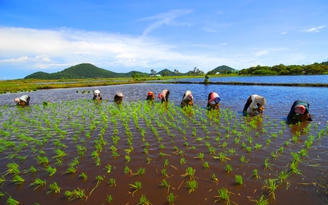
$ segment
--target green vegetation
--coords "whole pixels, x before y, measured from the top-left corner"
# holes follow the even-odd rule
[[[304,75],[323,74],[327,74],[328,72],[328,62],[325,62],[321,63],[316,63],[308,65],[285,65],[281,64],[270,67],[271,66],[260,66],[260,65],[240,70],[238,75]]]

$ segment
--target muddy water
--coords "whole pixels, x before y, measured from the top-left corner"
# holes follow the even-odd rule
[[[240,204],[252,204],[262,196],[272,204],[327,204],[327,196],[325,188],[327,186],[327,118],[325,114],[327,97],[323,88],[268,87],[262,86],[183,85],[141,84],[100,87],[104,100],[101,104],[95,104],[91,101],[93,88],[82,88],[39,91],[31,93],[31,106],[27,109],[18,109],[12,104],[12,100],[16,95],[1,95],[1,134],[0,171],[5,181],[1,183],[0,191],[5,194],[0,200],[0,204],[5,204],[9,196],[23,204],[104,204],[109,194],[113,199],[112,204],[138,204],[143,194],[153,204],[168,204],[167,196],[171,193],[176,196],[174,204],[220,204],[218,190],[224,188],[229,190],[231,201]],[[285,125],[284,121],[292,103],[297,99],[304,99],[310,103],[310,111],[315,121],[291,126]],[[245,118],[240,114],[247,96],[254,93],[265,96],[267,100],[266,109],[262,117]],[[157,102],[153,105],[144,104],[144,100],[148,89],[157,93],[166,88],[171,91],[170,99],[171,103],[166,107]],[[222,96],[221,111],[208,112],[203,108],[206,104],[207,94],[212,91],[218,92]],[[184,111],[177,107],[186,89],[192,90],[195,100],[195,106],[192,111]],[[69,201],[64,191],[84,190],[85,195],[80,199]],[[119,108],[112,103],[113,96],[118,90],[124,93],[123,107]],[[291,170],[291,165],[294,160],[292,153],[296,153],[306,150],[306,155],[300,157],[296,170]],[[61,193],[48,193],[48,186],[55,182],[61,187]],[[266,186],[268,179],[274,179],[277,187],[272,193]],[[37,188],[29,185],[39,178],[47,183]],[[187,182],[196,180],[198,186],[192,192],[188,187]],[[75,173],[66,173],[75,158],[79,163],[74,165]],[[188,167],[195,170],[195,177],[184,176]],[[15,173],[7,165],[14,162],[19,166],[19,171]],[[290,175],[285,180],[279,179],[279,175],[283,170]],[[13,181],[15,176],[21,176],[25,181],[20,184]],[[142,188],[136,191],[131,185],[141,181]],[[236,183],[235,175],[241,175],[243,179],[242,185]],[[50,162],[41,164],[37,159],[45,156]],[[87,148],[83,155],[78,152],[77,145]],[[64,151],[66,155],[62,157],[56,156],[56,149]],[[49,166],[57,170],[51,177],[47,170]],[[78,176],[83,172],[87,174],[87,179],[83,180]],[[43,101],[54,102],[46,107],[41,106]],[[169,184],[169,188],[160,185],[163,179]],[[259,174],[258,180],[252,174],[256,168]],[[228,173],[226,169],[227,164],[231,165],[232,171]],[[105,179],[97,183],[96,176],[101,176]],[[26,171],[32,166],[36,168],[35,172]],[[115,179],[115,185],[109,185],[110,179]],[[245,156],[245,162],[241,162],[241,156]],[[145,173],[136,174],[144,168]],[[106,169],[107,164],[111,166],[111,170]],[[218,180],[212,180],[213,173]],[[183,158],[186,163],[180,163]],[[209,166],[205,167],[206,161]]]

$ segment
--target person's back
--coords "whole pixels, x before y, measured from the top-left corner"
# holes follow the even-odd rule
[[[17,98],[14,99],[14,100],[17,104],[18,105],[23,107],[28,106],[29,106],[30,96],[26,95],[22,95],[21,97]]]
[[[184,93],[181,103],[181,107],[189,106],[193,106],[193,96],[190,90],[188,90]]]

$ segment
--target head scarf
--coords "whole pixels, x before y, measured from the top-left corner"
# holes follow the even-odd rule
[[[220,97],[216,97],[215,100],[216,103],[218,103],[222,100],[221,99]]]
[[[301,105],[297,105],[299,106],[296,106],[295,112],[298,114],[304,114],[306,109],[305,106]]]

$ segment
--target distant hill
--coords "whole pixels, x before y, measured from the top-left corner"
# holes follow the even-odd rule
[[[165,70],[162,70],[156,73],[159,74],[162,76],[169,76],[178,75],[173,72],[167,69],[163,69]]]
[[[50,74],[49,73],[41,72],[37,72],[27,76],[23,79],[60,79],[64,78],[69,79],[93,78],[105,78],[126,77],[131,77],[133,73],[138,73],[141,75],[149,75],[148,73],[144,73],[136,71],[132,71],[128,73],[116,73],[105,69],[99,68],[91,64],[87,63],[83,63],[67,68],[62,71]]]
[[[236,72],[238,71],[228,66],[224,65],[220,66],[219,66],[212,70],[207,72],[208,75],[214,75],[218,73],[223,74],[227,74]]]

